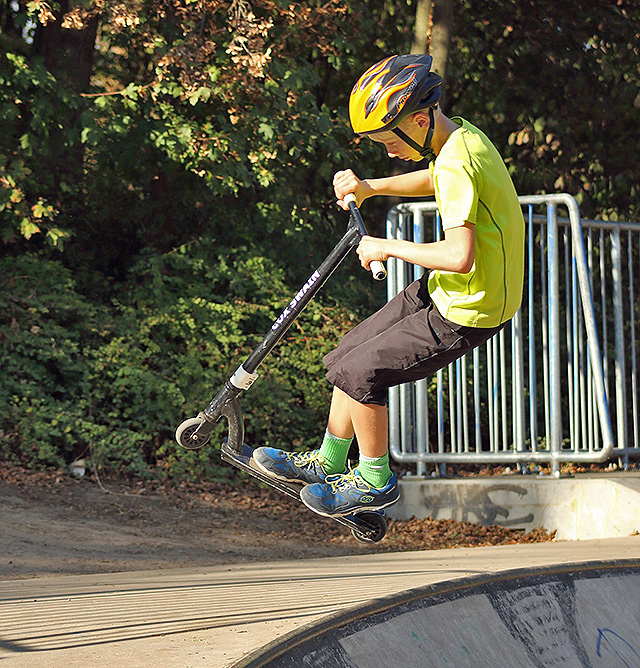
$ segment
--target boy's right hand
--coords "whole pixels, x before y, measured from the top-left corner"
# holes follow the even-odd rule
[[[334,176],[333,181],[334,192],[336,196],[338,206],[345,210],[349,210],[348,204],[344,202],[344,198],[347,194],[352,193],[356,196],[356,203],[358,206],[370,195],[368,183],[364,180],[359,179],[351,169],[337,172]]]

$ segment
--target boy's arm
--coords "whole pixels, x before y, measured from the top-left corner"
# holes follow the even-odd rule
[[[378,195],[402,197],[422,197],[434,195],[433,179],[429,170],[422,170],[394,176],[374,179],[359,179],[352,170],[348,169],[336,173],[333,181],[334,191],[338,200],[338,205],[348,211],[348,205],[344,203],[344,196],[350,193],[355,193],[358,206],[366,199],[372,196]]]
[[[431,269],[449,271],[459,273],[468,273],[473,267],[475,256],[475,225],[467,222],[462,225],[445,230],[444,239],[440,241],[429,243],[416,243],[408,241],[393,239],[384,239],[365,236],[361,240],[357,250],[362,265],[366,270],[374,259],[383,262],[390,257],[396,258]]]

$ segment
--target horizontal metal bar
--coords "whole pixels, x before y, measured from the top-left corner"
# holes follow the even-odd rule
[[[568,451],[557,453],[552,453],[548,451],[541,451],[531,452],[515,451],[456,453],[451,452],[437,453],[403,453],[396,448],[390,448],[394,459],[401,463],[417,463],[421,461],[427,463],[444,463],[455,464],[470,463],[474,464],[489,463],[509,463],[520,462],[547,463],[553,461],[583,463],[599,463],[610,460],[610,455],[602,452],[597,453]],[[640,452],[636,453],[640,456]]]
[[[581,226],[585,229],[595,229],[627,231],[636,232],[640,232],[640,222],[624,221],[609,221],[581,218]],[[418,203],[402,203],[392,208],[389,213],[396,211],[409,213],[422,212],[429,213],[437,210],[437,206],[435,202],[420,202]],[[571,223],[569,218],[557,216],[558,225],[570,227]],[[546,216],[538,214],[534,214],[532,218],[535,223],[546,222]],[[521,205],[535,204],[522,201],[525,197],[521,199]]]

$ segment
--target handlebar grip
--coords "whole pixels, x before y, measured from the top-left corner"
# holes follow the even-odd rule
[[[358,220],[364,234],[366,234],[366,230],[363,223],[356,203],[357,201],[356,197],[354,193],[349,193],[343,197],[343,201],[348,204],[352,214],[357,222]],[[387,278],[387,271],[383,262],[374,259],[370,264],[370,270],[375,280],[381,281]]]
[[[387,271],[385,266],[383,262],[375,260],[370,263],[370,269],[375,280],[380,281],[385,280],[387,276]]]

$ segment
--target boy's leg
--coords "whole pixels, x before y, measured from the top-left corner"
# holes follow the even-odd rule
[[[341,437],[348,443],[341,453],[338,468],[341,472],[345,468],[349,448],[354,432],[357,436],[360,455],[358,469],[365,481],[375,487],[385,487],[391,476],[388,454],[388,412],[386,406],[374,404],[363,404],[355,400],[338,388],[334,388],[326,433]],[[327,458],[335,452],[335,448],[329,449],[325,447],[328,439],[325,435],[325,442],[319,451]]]
[[[345,393],[334,386],[327,425],[327,430],[336,436],[343,438],[352,438],[355,432],[351,416],[350,402],[351,398]]]
[[[334,421],[330,419],[320,449],[302,453],[290,452],[274,448],[257,448],[253,454],[253,461],[257,468],[274,478],[285,481],[311,484],[324,481],[326,476],[345,472],[349,450],[354,436],[354,431],[350,416],[349,404],[343,398],[351,400],[348,396],[335,388],[329,416],[334,415]]]
[[[323,443],[320,449],[320,454],[331,466],[325,467],[330,474],[344,471],[349,450],[354,434],[357,434],[359,450],[366,460],[374,460],[387,456],[388,444],[388,412],[386,406],[371,404],[364,404],[357,402],[339,388],[334,387],[326,431]]]
[[[375,404],[363,404],[355,400],[338,388],[334,388],[332,407],[329,417],[328,431],[344,429],[344,433],[355,432],[357,438],[360,455],[357,470],[366,482],[375,488],[381,488],[386,486],[390,479],[392,474],[389,464],[388,445],[388,410],[386,406]]]
[[[345,435],[356,433],[361,456],[357,468],[344,474],[327,477],[324,483],[310,485],[301,491],[301,498],[305,504],[316,512],[325,515],[335,515],[348,514],[354,510],[380,509],[395,503],[400,496],[396,477],[389,468],[388,449],[388,412],[386,406],[374,404],[364,404],[357,401],[335,386],[328,423],[328,431]]]
[[[361,417],[358,403],[342,391],[336,389],[333,395],[327,431],[320,449],[304,453],[289,452],[273,448],[256,448],[253,458],[257,468],[277,479],[294,482],[313,483],[324,480],[325,476],[344,472],[350,444],[354,434],[351,412],[356,411],[355,419],[359,423],[358,430],[362,432],[359,439],[364,442],[364,454],[370,451],[368,443],[373,443],[366,433],[383,435],[384,441],[378,450],[386,452],[386,408],[381,413],[384,426],[379,428],[377,417],[368,416],[366,407]],[[424,307],[427,294],[425,281],[416,281],[382,308],[375,314],[346,334],[338,348],[323,359],[328,367],[342,358],[346,351],[355,349],[362,343],[370,340],[372,335],[387,331],[392,324]],[[367,407],[374,403],[384,404],[385,391],[369,397]]]
[[[334,387],[327,428],[333,434],[346,438],[356,434],[360,451],[364,455],[371,458],[380,457],[387,453],[388,445],[388,411],[386,406],[375,404],[364,404],[357,401],[338,388]]]

